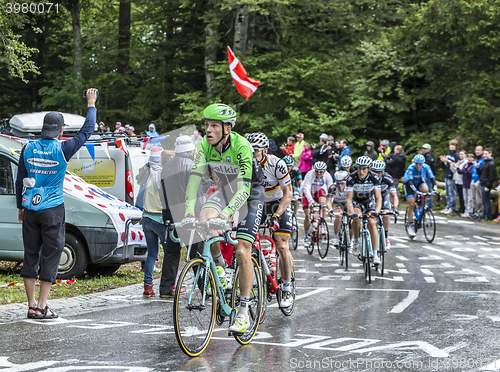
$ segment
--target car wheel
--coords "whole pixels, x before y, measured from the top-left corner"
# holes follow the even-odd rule
[[[65,243],[59,266],[57,278],[60,279],[69,279],[75,277],[77,278],[82,277],[87,267],[88,262],[87,253],[81,240],[70,233],[65,233]]]

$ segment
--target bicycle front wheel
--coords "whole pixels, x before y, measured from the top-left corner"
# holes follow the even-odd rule
[[[316,232],[313,232],[309,237],[309,244],[306,248],[309,255],[313,255],[312,254],[314,250],[314,245],[316,238]]]
[[[362,242],[363,246],[362,248],[363,256],[363,265],[365,277],[365,281],[369,284],[371,284],[371,265],[369,253],[369,235],[365,234],[364,233]]]
[[[344,226],[341,231],[342,240],[341,249],[344,255],[345,266],[345,270],[348,270],[348,259],[349,253],[348,255],[349,235],[349,230],[347,226]]]
[[[263,283],[260,268],[255,258],[252,255],[253,275],[253,279],[250,296],[250,301],[248,307],[248,312],[250,324],[246,332],[241,335],[234,335],[237,342],[243,345],[248,344],[256,334],[261,317],[263,301]],[[233,287],[231,298],[231,307],[238,308],[240,303],[240,287],[239,283],[240,269],[240,265],[236,270]]]
[[[380,271],[380,275],[383,276],[384,274],[384,263],[386,247],[385,237],[385,233],[383,233],[383,230],[379,230],[379,242],[378,249],[380,261],[379,267]]]
[[[294,310],[295,304],[296,291],[296,287],[295,276],[293,267],[292,266],[291,281],[291,292],[293,299],[293,303],[290,307],[284,308],[279,307],[281,308],[280,309],[285,316],[291,316]],[[277,256],[277,267],[278,289],[276,293],[276,296],[278,304],[280,303],[282,293],[281,289],[281,285],[283,281],[282,276],[283,278],[282,273],[280,267],[279,256]]]
[[[319,255],[323,260],[326,256],[328,252],[329,246],[329,233],[327,224],[325,219],[321,218],[318,225],[317,234],[318,238],[317,240],[317,244]]]
[[[178,343],[184,353],[191,357],[199,356],[206,348],[210,340],[214,328],[217,305],[217,297],[215,293],[207,297],[204,287],[205,272],[207,265],[202,259],[197,258],[192,260],[185,266],[180,275],[176,285],[173,310],[173,317],[175,333]],[[211,270],[208,277],[208,284],[214,293],[215,282]],[[201,302],[205,299],[204,306]]]
[[[299,230],[298,221],[295,213],[292,213],[292,231],[290,237],[290,246],[293,247],[294,250],[296,250],[298,246],[298,232]]]
[[[425,209],[422,216],[423,222],[422,220],[424,234],[427,241],[430,243],[434,240],[436,231],[436,227],[434,215],[431,209]]]

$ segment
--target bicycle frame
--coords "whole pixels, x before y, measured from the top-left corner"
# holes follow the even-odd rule
[[[262,252],[261,240],[263,239],[267,241],[272,245],[272,249],[276,251],[276,245],[273,239],[269,236],[258,233],[253,246],[254,248],[259,250],[259,258],[261,266],[263,270],[264,275],[266,275],[267,281],[269,284],[268,289],[269,293],[275,294],[279,287],[277,282],[276,277],[272,272],[266,261]],[[269,226],[267,225],[261,225],[260,228],[266,228]]]
[[[210,249],[210,244],[218,242],[227,242],[235,246],[238,242],[232,239],[228,231],[225,231],[222,237],[218,236],[214,236],[204,241],[203,252],[201,256],[207,266],[208,264],[213,274],[214,282],[215,280],[216,291],[220,306],[220,311],[222,316],[230,316],[233,309],[228,305],[224,296],[224,292],[217,273],[216,268]],[[167,224],[170,238],[173,242],[179,243],[180,239],[175,237],[174,232],[174,228],[182,228],[182,223]],[[196,222],[196,229],[202,232],[201,236],[206,236],[207,232],[211,234],[212,230],[207,227],[206,222]],[[204,276],[204,294],[201,306],[205,306],[206,292],[209,279],[209,271],[205,269]],[[199,270],[196,275],[192,290],[189,299],[189,305],[191,303],[194,287],[198,281],[200,274]]]

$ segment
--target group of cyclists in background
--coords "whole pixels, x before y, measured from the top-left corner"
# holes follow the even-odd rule
[[[236,122],[236,112],[228,105],[214,104],[207,107],[203,113],[206,135],[196,147],[190,179],[186,193],[186,213],[182,223],[182,228],[193,229],[201,221],[212,227],[214,237],[231,222],[236,233],[235,258],[240,269],[239,282],[240,296],[239,307],[229,330],[236,334],[245,334],[253,321],[247,307],[252,300],[252,287],[254,271],[251,262],[252,246],[261,227],[265,221],[275,242],[282,276],[281,287],[281,296],[278,300],[280,308],[288,308],[294,305],[294,294],[291,290],[293,265],[293,258],[290,252],[289,241],[293,229],[292,214],[296,213],[300,201],[304,212],[304,247],[309,247],[312,243],[311,207],[319,207],[320,216],[334,218],[331,244],[338,248],[342,216],[348,214],[351,227],[347,244],[348,252],[360,258],[360,221],[362,216],[368,216],[368,228],[371,241],[370,264],[376,266],[380,264],[379,249],[390,250],[389,232],[390,224],[389,214],[397,214],[399,203],[398,195],[393,179],[385,170],[386,164],[384,160],[374,160],[368,156],[357,157],[355,164],[349,155],[341,156],[333,176],[328,172],[326,162],[321,160],[315,162],[312,169],[303,175],[297,167],[295,159],[289,155],[280,158],[269,153],[269,139],[264,133],[252,133],[242,136],[232,131]],[[412,211],[415,206],[415,195],[428,192],[427,180],[431,182],[435,192],[437,187],[434,175],[422,155],[416,155],[404,175],[404,188],[409,205],[408,232],[414,234]],[[195,216],[193,207],[199,181],[207,165],[216,173],[219,185],[218,190],[207,199],[199,216]],[[217,274],[223,275],[228,263],[222,257],[218,242],[210,247],[215,265],[222,268],[217,270]],[[386,240],[380,249],[376,222],[380,213]],[[234,215],[237,211],[239,215],[237,222]]]

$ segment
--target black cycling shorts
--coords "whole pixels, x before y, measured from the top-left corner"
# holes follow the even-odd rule
[[[353,201],[353,207],[356,208],[361,209],[360,205],[363,205],[365,212],[375,211],[376,204],[375,197],[373,196],[369,198],[364,200]]]
[[[252,186],[249,197],[244,205],[238,210],[239,214],[239,223],[237,229],[236,239],[243,239],[253,244],[259,230],[260,222],[262,218],[264,206],[265,190],[263,184],[258,186]],[[220,212],[228,205],[224,201],[224,197],[220,187],[207,199],[207,200],[202,209],[207,208],[215,208]]]
[[[279,220],[280,226],[278,230],[274,234],[278,234],[286,235],[290,236],[292,229],[292,215],[290,212],[289,208],[286,208],[282,215],[281,215]],[[264,212],[261,221],[262,224],[266,221],[267,215],[271,214],[271,215],[275,213],[279,206],[281,200],[277,200],[265,203]]]

